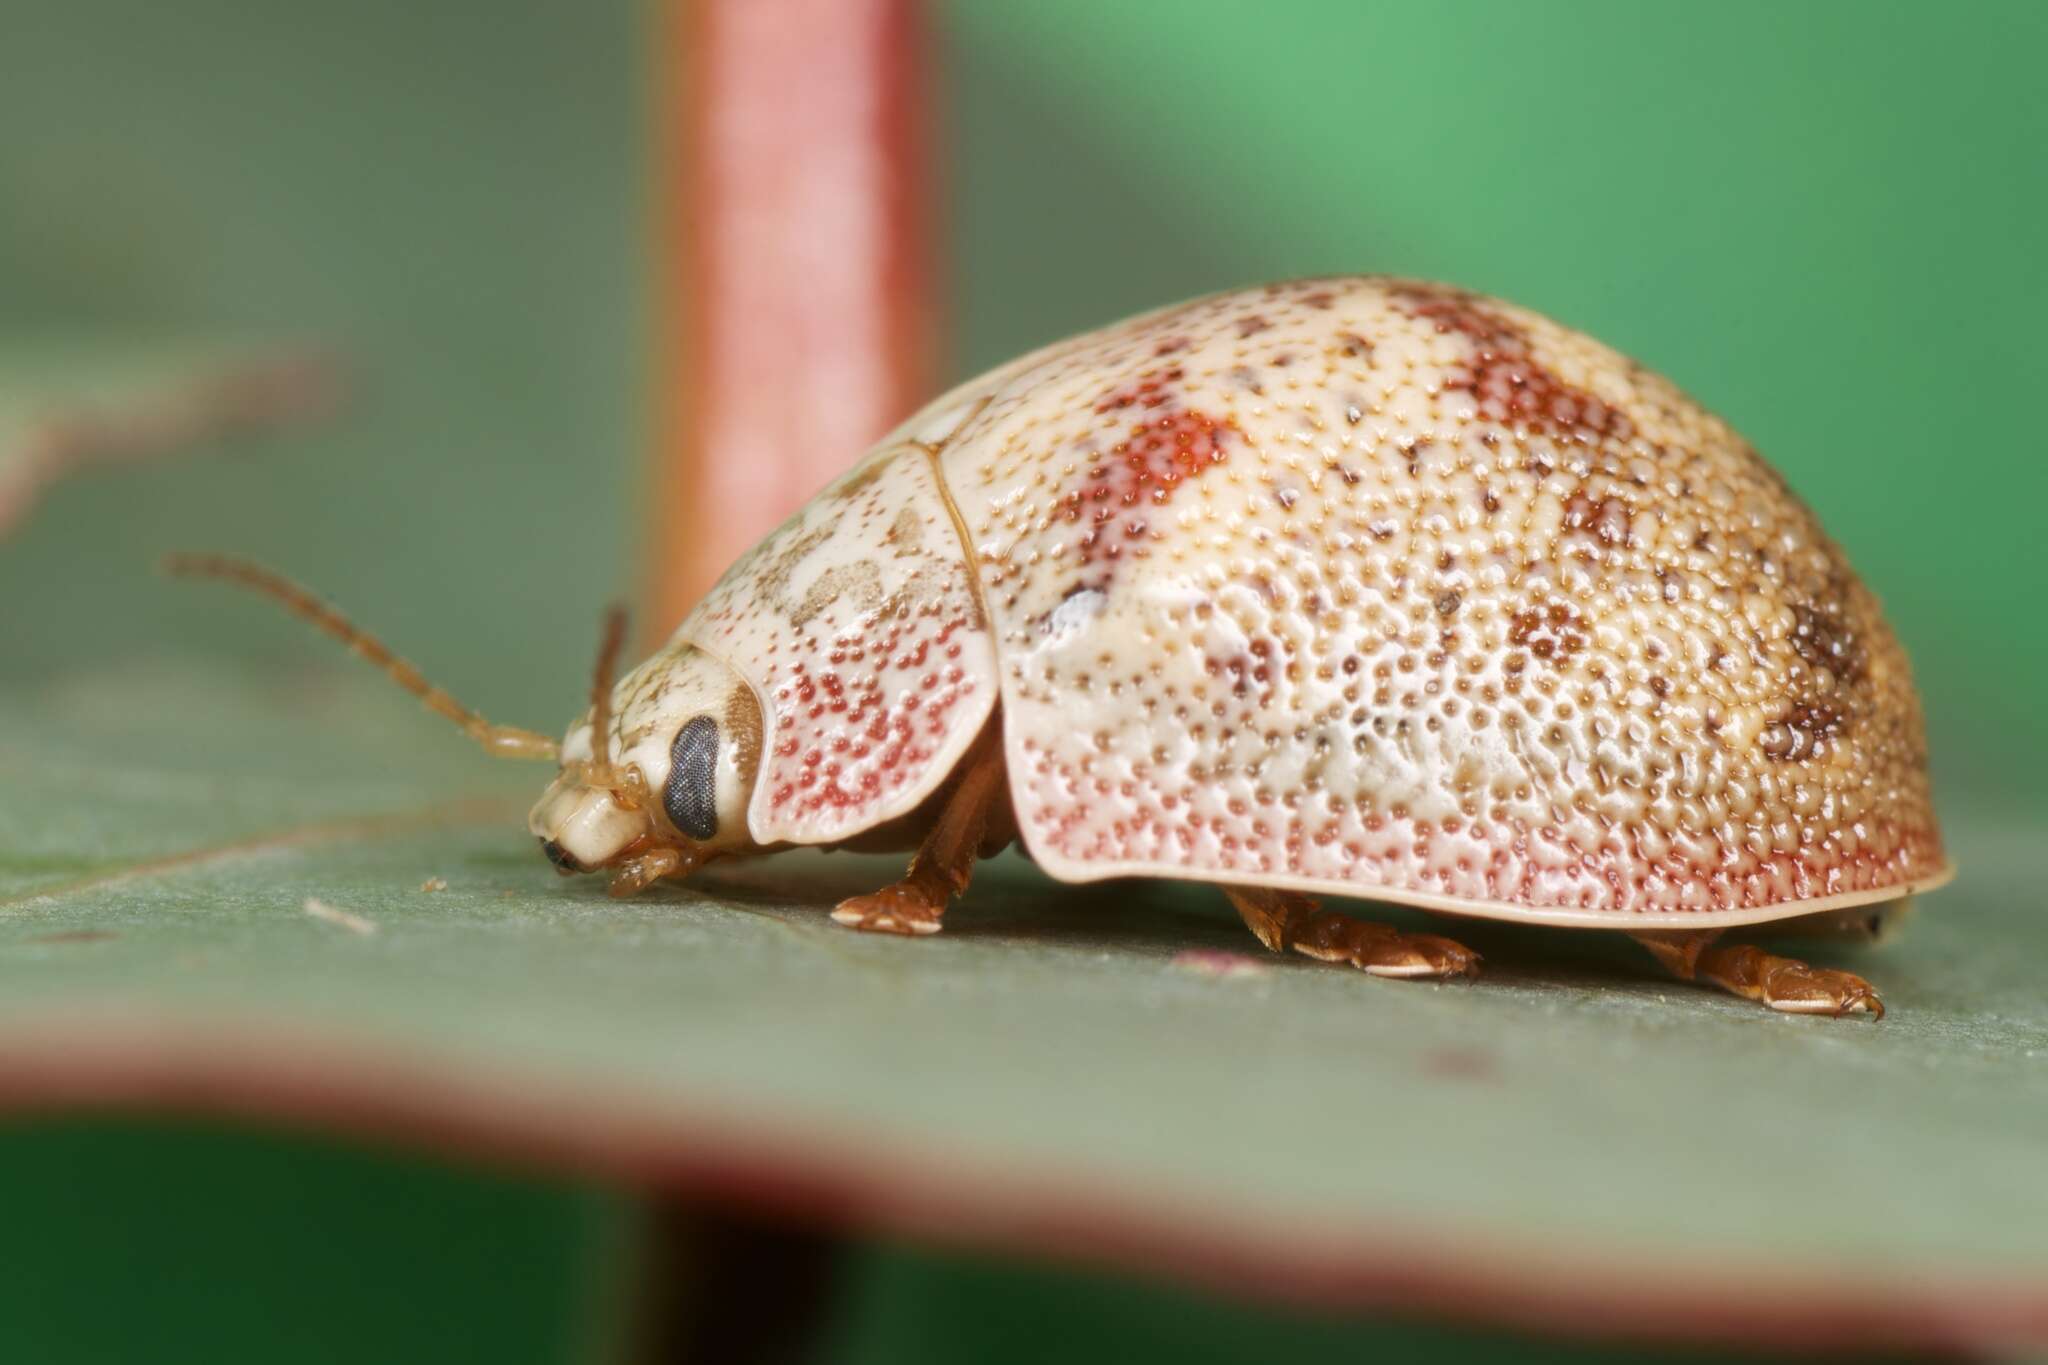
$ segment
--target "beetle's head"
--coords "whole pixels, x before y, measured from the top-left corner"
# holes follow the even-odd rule
[[[223,579],[265,595],[353,649],[432,710],[450,720],[495,756],[558,762],[559,773],[530,813],[529,826],[556,867],[565,873],[610,871],[612,894],[629,894],[660,878],[682,876],[714,858],[757,850],[748,832],[746,809],[758,768],[762,727],[760,707],[750,687],[724,664],[689,645],[670,644],[613,686],[614,665],[625,635],[624,612],[610,612],[593,679],[591,708],[573,724],[560,746],[544,734],[490,722],[423,677],[417,669],[308,590],[258,564],[228,555],[186,554],[169,556],[163,566],[173,574]]]
[[[629,894],[660,878],[682,876],[715,858],[754,850],[747,823],[747,805],[759,763],[761,711],[750,687],[723,663],[689,645],[672,645],[658,652],[610,689],[607,669],[600,667],[599,694],[607,699],[574,722],[560,746],[561,769],[530,813],[529,827],[552,862],[565,874],[609,870],[613,894]]]

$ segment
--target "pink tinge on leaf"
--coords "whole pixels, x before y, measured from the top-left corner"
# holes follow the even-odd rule
[[[1255,958],[1234,952],[1211,949],[1189,949],[1176,954],[1168,964],[1174,969],[1196,975],[1218,979],[1255,977],[1264,975],[1270,970],[1267,964]]]

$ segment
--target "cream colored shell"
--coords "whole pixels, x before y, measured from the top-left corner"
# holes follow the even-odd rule
[[[1283,886],[1564,924],[1732,924],[1899,896],[1940,879],[1946,865],[1929,797],[1920,710],[1904,654],[1866,590],[1807,508],[1737,434],[1665,381],[1598,343],[1520,308],[1438,285],[1356,277],[1296,282],[1205,298],[1049,347],[938,400],[731,572],[679,634],[747,676],[768,712],[771,751],[751,809],[755,836],[827,843],[911,807],[945,778],[1000,692],[1009,774],[1024,843],[1061,880],[1142,875]],[[912,735],[878,779],[874,751],[833,778],[855,800],[802,799],[802,771],[820,772],[881,714]],[[816,707],[824,677],[872,700],[843,725]]]
[[[934,461],[925,445],[905,439],[882,446],[810,502],[733,567],[682,624],[675,637],[721,660],[747,680],[762,703],[761,769],[748,810],[749,831],[761,844],[832,842],[906,813],[944,779],[971,743],[996,703],[995,655]]]

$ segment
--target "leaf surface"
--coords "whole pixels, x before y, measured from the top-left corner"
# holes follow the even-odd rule
[[[0,337],[0,536],[26,516],[47,489],[61,479],[94,466],[152,458],[232,435],[275,427],[327,410],[333,401],[335,376],[328,361],[305,350],[252,344]]]
[[[824,909],[893,875],[891,860],[805,853],[732,865],[692,886],[614,902],[593,879],[559,879],[535,851],[521,819],[541,772],[486,762],[438,724],[354,672],[256,676],[163,660],[7,686],[0,721],[0,1098],[15,1106],[166,1104],[404,1135],[962,1241],[1128,1263],[1292,1298],[1414,1305],[1614,1331],[1740,1338],[1764,1321],[1835,1342],[1874,1332],[1933,1344],[2048,1337],[2048,1007],[2035,975],[2048,945],[2031,824],[1995,810],[1956,824],[1963,878],[1929,900],[1896,946],[1820,954],[1870,974],[1892,1010],[1881,1023],[1773,1017],[1743,1002],[1664,981],[1614,936],[1458,924],[1488,966],[1474,985],[1412,985],[1264,954],[1205,887],[1152,884],[1065,888],[1011,856],[988,866],[941,936],[913,942],[840,930]]]

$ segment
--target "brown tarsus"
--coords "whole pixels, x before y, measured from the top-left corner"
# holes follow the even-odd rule
[[[229,582],[268,597],[337,640],[370,663],[431,710],[449,719],[495,757],[556,761],[559,747],[551,737],[517,727],[493,724],[426,679],[416,667],[300,585],[252,561],[222,554],[172,553],[161,560],[161,569],[171,576],[211,578]],[[607,653],[599,662],[608,702],[610,661],[616,654],[615,638],[623,637],[623,615],[615,609],[607,624]]]

